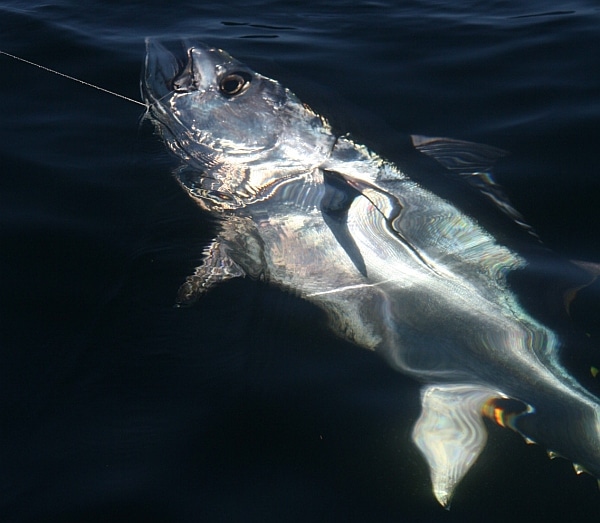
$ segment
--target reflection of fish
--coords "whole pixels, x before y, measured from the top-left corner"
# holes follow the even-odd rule
[[[179,302],[189,303],[217,283],[239,276],[261,277],[296,292],[326,310],[336,331],[351,341],[384,354],[395,368],[422,381],[422,413],[414,428],[413,439],[429,464],[435,497],[447,507],[455,488],[481,452],[486,440],[485,415],[575,462],[575,468],[600,477],[600,403],[557,362],[558,336],[525,312],[506,283],[507,274],[526,265],[525,259],[502,244],[452,204],[420,186],[405,173],[345,136],[336,136],[326,122],[276,81],[263,77],[220,50],[189,42],[183,65],[163,45],[149,40],[142,89],[151,117],[169,147],[184,161],[176,178],[200,206],[219,218],[219,232],[205,251],[202,263],[180,289]],[[484,173],[503,151],[461,141],[412,137],[414,147],[452,171],[485,179]],[[518,221],[519,216],[489,183],[483,183],[488,194]]]

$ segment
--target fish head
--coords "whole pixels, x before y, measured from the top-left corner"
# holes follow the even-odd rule
[[[146,45],[147,51],[142,80],[142,93],[148,108],[148,113],[172,151],[180,157],[188,168],[180,171],[179,181],[194,197],[233,207],[246,203],[277,181],[311,171],[328,156],[335,140],[326,121],[306,106],[291,92],[276,81],[257,73],[222,50],[196,42],[184,41],[184,59],[180,60],[160,42],[148,38]]]

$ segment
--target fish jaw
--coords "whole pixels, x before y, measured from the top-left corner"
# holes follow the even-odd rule
[[[168,95],[172,90],[172,79],[176,77],[180,67],[174,55],[169,51],[160,43],[154,39],[146,38],[146,53],[142,78],[140,84],[143,98],[148,106]]]

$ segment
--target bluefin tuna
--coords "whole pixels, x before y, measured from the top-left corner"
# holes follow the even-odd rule
[[[182,161],[174,177],[200,207],[218,219],[216,236],[203,252],[202,262],[179,289],[178,303],[190,304],[218,284],[235,277],[260,278],[296,293],[325,310],[336,333],[358,345],[382,354],[395,369],[420,381],[422,410],[411,436],[428,464],[434,496],[447,508],[457,486],[481,453],[488,437],[483,420],[486,416],[573,462],[576,471],[600,477],[600,402],[559,361],[560,336],[524,309],[506,276],[527,266],[525,258],[448,200],[429,190],[404,171],[346,135],[336,135],[327,121],[275,80],[260,75],[225,52],[196,42],[185,42],[181,61],[161,43],[149,39],[141,86],[149,117],[171,151]],[[457,140],[412,136],[412,146],[421,154],[452,172],[483,177],[503,150]],[[504,201],[504,210],[519,222],[521,217]]]

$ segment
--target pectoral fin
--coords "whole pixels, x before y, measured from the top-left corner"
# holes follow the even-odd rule
[[[482,409],[488,399],[505,396],[499,392],[479,386],[454,384],[430,386],[422,390],[422,412],[413,430],[412,439],[425,458],[429,466],[433,492],[438,501],[443,507],[448,508],[455,488],[478,458],[487,441],[487,432],[483,422]]]
[[[412,243],[405,238],[399,225],[400,217],[403,209],[399,200],[392,194],[372,183],[362,180],[346,176],[337,172],[331,171],[324,171],[324,173],[336,180],[336,183],[346,186],[346,190],[351,192],[355,197],[361,196],[369,200],[373,206],[386,222],[390,232],[407,250],[412,255],[421,263],[437,274],[433,264],[428,261],[425,254],[416,249]],[[327,220],[327,214],[323,213],[324,218],[340,242],[341,242],[332,226]],[[347,215],[347,210],[346,208],[343,222],[345,227]],[[346,205],[349,209],[352,200]],[[360,272],[366,276],[366,270]],[[348,253],[351,254],[350,250],[345,248]]]
[[[335,237],[337,241],[347,254],[356,268],[363,276],[367,277],[367,269],[362,255],[354,239],[348,229],[347,221],[348,217],[348,212],[355,198],[361,196],[360,192],[348,184],[338,173],[331,171],[323,171],[325,183],[325,193],[321,202],[321,211],[323,219]]]

